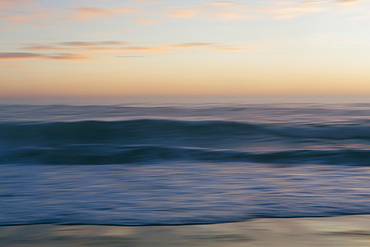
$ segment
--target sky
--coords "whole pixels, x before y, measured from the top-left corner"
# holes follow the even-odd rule
[[[332,95],[370,95],[370,0],[267,0],[253,1],[135,0],[0,0],[0,98],[36,97],[84,97],[159,96],[221,96]]]

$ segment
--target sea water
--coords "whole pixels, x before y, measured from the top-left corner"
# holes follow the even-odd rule
[[[245,98],[237,100],[217,100],[213,99],[156,101],[119,99],[114,101],[68,101],[56,104],[48,102],[36,103],[2,103],[0,109],[0,225],[49,223],[62,224],[158,225],[234,222],[263,217],[294,217],[327,216],[370,213],[370,103],[361,101],[343,102],[272,102]]]

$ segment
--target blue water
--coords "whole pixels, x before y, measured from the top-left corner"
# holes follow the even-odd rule
[[[241,101],[230,103],[189,101],[188,103],[160,103],[70,104],[30,104],[26,105],[0,104],[0,225],[49,223],[62,224],[103,224],[126,225],[183,224],[233,222],[263,217],[281,217],[326,216],[370,213],[370,103],[245,103]]]

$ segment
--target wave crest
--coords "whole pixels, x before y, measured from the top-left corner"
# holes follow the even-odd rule
[[[216,150],[200,148],[192,148],[149,146],[121,146],[91,145],[71,145],[67,146],[50,148],[44,147],[31,147],[19,149],[9,150],[3,154],[0,163],[25,163],[48,164],[65,164],[69,165],[74,164],[102,165],[107,164],[139,164],[175,162],[211,162],[215,163],[238,162],[247,162],[273,164],[335,164],[348,165],[369,166],[370,155],[370,151],[364,150],[354,150],[350,149],[340,150],[300,150],[258,153],[229,150]]]

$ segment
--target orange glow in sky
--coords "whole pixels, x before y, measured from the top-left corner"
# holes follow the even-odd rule
[[[370,34],[368,30],[370,23],[370,0],[332,0],[306,1],[298,0],[276,1],[219,1],[119,0],[61,1],[39,0],[0,0],[0,29],[2,33],[0,55],[0,97],[5,97],[136,96],[175,96],[310,95],[370,95]]]

